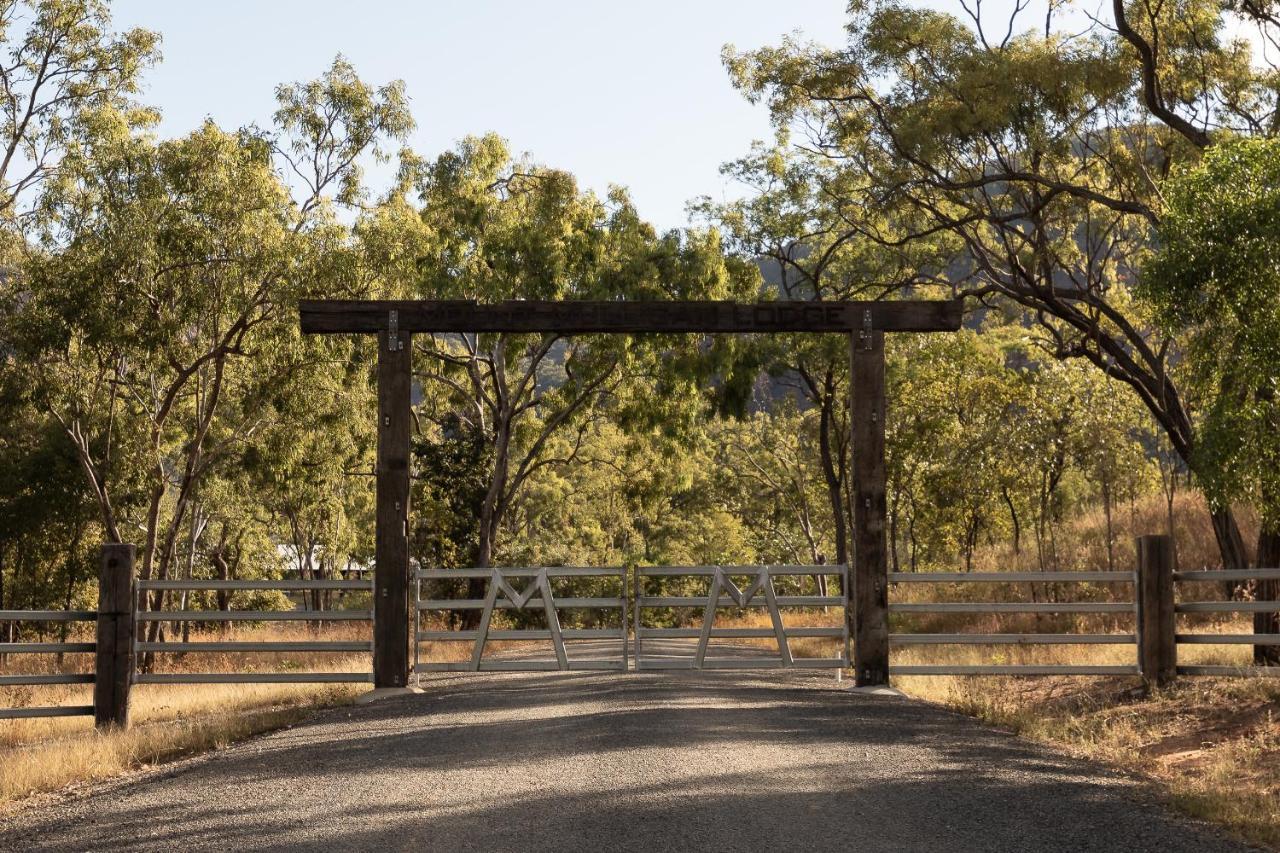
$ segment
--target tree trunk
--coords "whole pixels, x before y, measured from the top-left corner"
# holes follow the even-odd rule
[[[77,519],[74,525],[72,538],[65,557],[66,585],[63,601],[63,610],[70,610],[74,595],[75,585],[78,579],[76,568],[78,563],[77,558],[80,545],[82,541],[85,528],[85,523]],[[63,621],[59,626],[59,642],[67,642],[71,623]],[[56,657],[56,665],[60,670],[64,661],[63,653],[59,653]]]
[[[981,524],[981,518],[979,514],[975,512],[971,514],[966,526],[964,547],[965,573],[972,572],[972,562],[973,554],[976,548],[976,543]]]
[[[194,575],[194,567],[198,542],[203,533],[205,523],[199,505],[192,505],[191,513],[188,546],[188,551],[184,573],[184,580],[191,580]],[[190,640],[190,620],[183,619],[181,623],[181,641],[187,644]],[[190,590],[183,590],[180,599],[180,611],[184,613],[188,610],[191,594]],[[177,633],[178,629],[175,625],[174,632]]]
[[[75,553],[80,535],[78,529],[66,558],[66,583],[62,605],[62,610],[70,610],[73,599],[76,579],[75,574]],[[59,624],[59,643],[67,643],[71,622],[64,621]],[[55,657],[55,665],[60,671],[64,662],[64,655],[60,651]]]
[[[486,521],[482,518],[481,525],[480,543],[477,551],[476,568],[490,568],[492,560],[492,541],[487,529]],[[461,630],[475,630],[479,627],[481,611],[477,609],[455,611],[455,617]],[[466,597],[470,599],[481,599],[485,597],[487,581],[483,578],[469,578],[466,582]]]
[[[5,543],[0,542],[0,610],[5,610],[5,579],[4,575],[7,552],[8,549]],[[11,634],[12,630],[12,623],[5,623],[4,635],[0,638],[0,642],[12,642]],[[0,663],[5,663],[5,656],[0,655]]]
[[[1259,534],[1257,553],[1257,568],[1280,568],[1280,524],[1270,523],[1264,525]],[[1255,634],[1280,634],[1280,611],[1254,613],[1253,628]],[[1253,655],[1255,665],[1280,666],[1280,646],[1255,645]],[[1280,601],[1280,581],[1272,580],[1259,580],[1256,584],[1256,601]]]
[[[221,545],[210,553],[210,558],[217,573],[217,578],[224,581],[230,579],[229,567]],[[230,612],[231,592],[227,590],[219,590],[215,592],[216,608],[223,613]],[[223,621],[219,623],[219,635],[224,636],[228,633],[227,629],[228,623]],[[225,544],[225,527],[222,540]]]
[[[889,519],[889,538],[891,569],[895,574],[900,571],[898,544],[898,503],[896,499],[890,504]]]
[[[1222,562],[1222,568],[1226,570],[1236,570],[1248,568],[1248,560],[1242,535],[1230,506],[1222,509],[1210,511],[1210,516]],[[1222,582],[1223,596],[1229,599],[1233,598],[1241,584],[1231,582]],[[1175,536],[1175,567],[1177,549]]]
[[[909,555],[910,571],[914,573],[917,569],[918,545],[917,539],[915,531],[916,517],[914,503],[908,525]]]
[[[1229,507],[1210,512],[1215,535],[1222,557],[1223,568],[1229,570],[1246,568],[1247,560],[1243,539],[1233,512]]]
[[[1102,485],[1102,492],[1106,532],[1106,546],[1108,571],[1115,571],[1114,548],[1114,535],[1111,488],[1109,475],[1104,474]]]
[[[844,505],[841,471],[842,466],[837,462],[833,448],[832,436],[833,404],[832,399],[828,396],[823,399],[819,425],[819,443],[821,464],[828,492],[834,525],[837,564],[849,564],[848,535]]]
[[[1021,529],[1020,520],[1014,504],[1009,494],[1007,486],[1002,486],[1002,496],[1008,508],[1013,528],[1013,549],[1015,560],[1021,555]]]

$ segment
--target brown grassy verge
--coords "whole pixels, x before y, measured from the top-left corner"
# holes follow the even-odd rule
[[[1221,825],[1247,841],[1280,849],[1280,693],[1280,684],[1260,680],[1183,678],[1167,690],[1146,693],[1134,679],[1095,678],[903,677],[895,684],[911,696],[938,703],[1083,758],[1095,760],[1153,780],[1180,811]],[[1041,663],[1067,662],[1066,654],[1025,655]],[[1096,648],[1069,658],[1074,664],[1095,656]]]
[[[1138,678],[1090,677],[1021,677],[901,676],[893,684],[912,697],[939,704],[1082,758],[1093,760],[1150,779],[1182,812],[1223,826],[1244,840],[1280,850],[1280,680],[1182,677],[1167,690],[1147,692]],[[1072,664],[1120,665],[1133,663],[1133,646],[965,646],[903,647],[892,651],[892,664]],[[1247,646],[1194,645],[1180,648],[1181,664],[1248,665],[1251,651]],[[792,640],[796,656],[826,656],[832,651],[827,640]],[[1249,633],[1249,623],[1223,621],[1196,626],[1199,633]],[[717,621],[718,626],[767,627],[769,619],[763,612]],[[797,613],[786,624],[835,624],[836,615]],[[774,641],[753,639],[734,642],[774,649]],[[948,629],[993,632],[1001,629],[986,624],[980,629],[951,625]]]
[[[1147,693],[1136,678],[902,677],[894,683],[910,695],[944,705],[1044,743],[1152,779],[1185,813],[1222,825],[1248,841],[1280,849],[1280,680],[1182,677],[1169,689]],[[1100,510],[1077,516],[1061,529],[1053,567],[1071,570],[1128,569],[1134,564],[1133,536],[1166,531],[1168,523],[1164,502],[1154,496],[1115,513],[1110,561],[1104,519]],[[960,646],[956,647],[909,647],[894,651],[893,663],[1027,663],[1124,664],[1134,662],[1131,646],[1083,646],[1007,647]],[[1131,631],[1133,623],[1122,617],[964,617],[949,615],[907,622],[895,630],[996,632],[1001,631]],[[1203,499],[1196,493],[1178,495],[1174,509],[1178,564],[1183,570],[1221,566]],[[1251,646],[1188,645],[1179,648],[1179,664],[1250,664]],[[1007,544],[983,548],[975,557],[975,570],[1033,569],[1026,553],[1015,555]],[[1200,633],[1251,633],[1248,619],[1181,616],[1178,631]],[[982,596],[976,585],[951,590],[922,585],[895,590],[896,601],[929,597],[929,590],[954,600]],[[1104,600],[1132,594],[1129,588],[1079,585],[1062,600]],[[1222,598],[1225,592],[1215,584],[1180,585],[1180,599]],[[1007,600],[1030,591],[1028,584],[1006,586],[989,600]],[[1248,511],[1242,512],[1246,538],[1252,536],[1257,522]]]
[[[123,772],[222,747],[246,737],[294,723],[318,708],[348,702],[368,688],[358,684],[250,684],[172,685],[143,684],[134,687],[131,705],[132,729],[101,734],[93,730],[91,718],[71,717],[0,721],[0,809],[11,809],[34,794],[60,790],[70,785],[103,780]],[[193,653],[160,661],[160,672],[294,671],[343,672],[369,671],[368,655],[307,653],[293,654],[215,654]],[[92,686],[0,688],[0,706],[92,704]],[[335,626],[318,635],[305,628],[246,628],[224,638],[231,640],[353,639],[368,635],[348,626]],[[6,663],[5,672],[75,672],[90,664],[86,655],[68,655],[60,668],[51,655],[13,656]]]

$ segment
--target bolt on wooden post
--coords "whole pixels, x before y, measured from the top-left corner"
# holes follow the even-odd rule
[[[135,609],[134,574],[135,546],[112,543],[103,545],[100,562],[97,618],[94,699],[95,726],[100,729],[129,727],[129,699],[135,663]]]
[[[1138,584],[1138,620],[1139,668],[1148,685],[1164,686],[1172,682],[1176,674],[1176,638],[1173,565],[1173,539],[1167,535],[1150,535],[1137,538]]]
[[[855,531],[854,536],[851,608],[846,608],[846,618],[851,619],[850,632],[854,638],[854,673],[856,686],[888,685],[889,681],[888,579],[887,575],[885,433],[885,368],[883,332],[872,329],[869,314],[864,329],[851,336],[851,377],[852,465]]]
[[[379,334],[378,379],[379,423],[377,449],[373,672],[376,689],[407,687],[409,662],[408,555],[409,456],[411,407],[411,337],[398,329],[397,312],[391,311],[387,329]]]

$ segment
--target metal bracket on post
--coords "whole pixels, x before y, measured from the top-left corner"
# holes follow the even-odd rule
[[[874,338],[873,329],[872,313],[870,309],[865,309],[863,313],[863,324],[862,328],[859,332],[859,348],[863,351],[871,351],[873,348],[873,342]],[[879,419],[879,410],[873,407],[870,413],[870,418],[872,423],[878,423]],[[868,501],[868,509],[870,508]]]
[[[883,331],[874,328],[870,309],[865,309],[857,340],[851,340],[851,471],[856,499],[854,516],[853,581],[854,606],[852,614],[846,612],[854,638],[855,674],[858,687],[885,686],[889,680],[889,645],[887,587],[887,544],[885,538],[885,501],[886,481],[884,444],[885,378],[884,374]]]
[[[863,313],[863,324],[858,336],[859,344],[859,348],[865,351],[870,351],[872,348],[873,335],[872,314],[870,309],[865,309]]]
[[[399,351],[402,347],[402,343],[399,338],[398,329],[398,310],[390,310],[388,316],[388,349],[392,352]]]

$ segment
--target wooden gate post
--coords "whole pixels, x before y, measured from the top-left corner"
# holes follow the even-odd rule
[[[408,557],[409,452],[411,408],[411,336],[397,330],[397,311],[389,311],[389,328],[378,336],[378,437],[377,450],[373,668],[375,688],[405,688],[408,684],[409,644]]]
[[[135,663],[135,610],[134,575],[135,547],[130,544],[104,544],[101,552],[96,632],[94,699],[95,724],[98,729],[127,728],[129,723],[129,699]]]
[[[1174,543],[1169,535],[1149,535],[1137,538],[1138,582],[1138,632],[1139,666],[1145,681],[1150,685],[1165,686],[1173,680],[1176,674],[1176,640],[1173,565]]]
[[[846,614],[854,641],[854,675],[856,686],[888,685],[889,681],[889,655],[887,589],[885,430],[885,380],[884,333],[870,328],[870,312],[865,317],[864,329],[851,336],[851,422],[854,517],[852,592]]]

